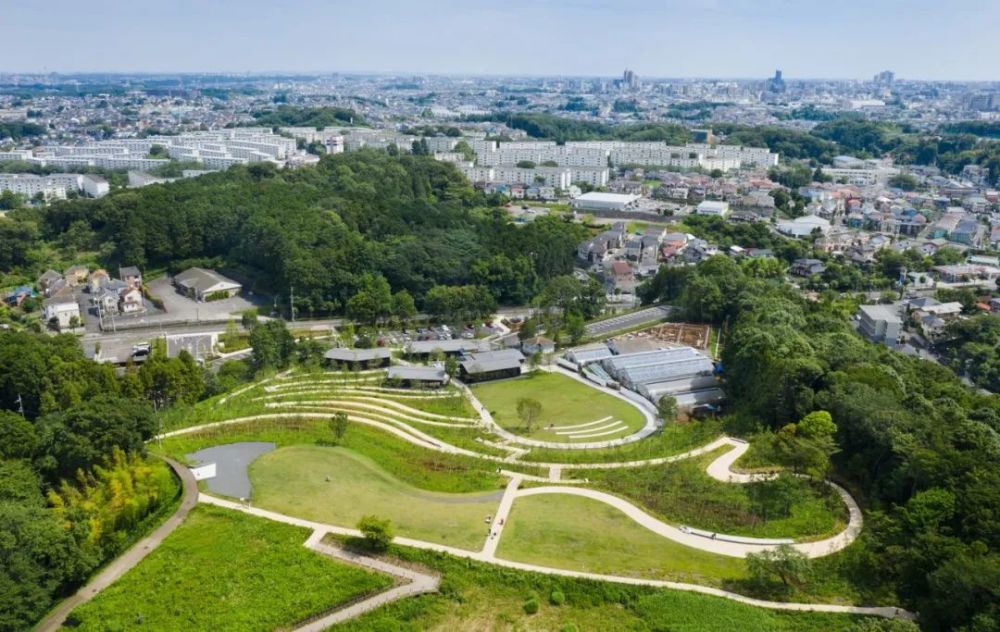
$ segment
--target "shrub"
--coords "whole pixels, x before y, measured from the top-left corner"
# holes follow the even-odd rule
[[[574,624],[566,624],[561,628],[561,632],[578,632],[578,627]]]
[[[394,537],[391,522],[387,519],[382,519],[372,515],[367,515],[362,517],[358,524],[358,528],[362,533],[366,543],[369,548],[375,551],[385,551],[388,547]]]
[[[560,606],[564,604],[566,600],[565,596],[563,592],[558,589],[551,592],[549,601],[552,605],[556,606]]]
[[[531,615],[536,614],[540,608],[538,600],[535,598],[529,598],[523,605],[523,609],[526,614]]]

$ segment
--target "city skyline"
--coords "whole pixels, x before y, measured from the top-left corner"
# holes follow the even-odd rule
[[[611,5],[591,0],[512,1],[501,7],[444,0],[432,11],[395,0],[374,0],[362,6],[333,6],[296,0],[279,7],[257,0],[240,3],[200,3],[184,0],[166,6],[110,0],[90,4],[85,11],[67,0],[55,0],[42,6],[31,4],[4,8],[10,24],[33,24],[33,29],[13,29],[0,44],[1,72],[296,73],[354,72],[363,73],[510,76],[616,77],[627,67],[641,78],[765,78],[782,68],[787,79],[858,80],[890,68],[901,79],[987,81],[1000,79],[990,61],[1000,52],[1000,45],[988,32],[1000,17],[1000,6],[981,0],[959,0],[942,13],[940,3],[844,0],[834,12],[816,2],[804,7],[786,0],[726,0],[668,1],[652,7],[630,0]],[[63,43],[78,41],[100,43],[73,48]]]

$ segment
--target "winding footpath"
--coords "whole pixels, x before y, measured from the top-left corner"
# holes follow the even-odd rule
[[[138,564],[184,521],[198,501],[199,492],[196,480],[188,468],[169,458],[164,459],[181,480],[183,497],[177,510],[149,535],[139,541],[109,564],[73,595],[64,600],[40,622],[35,627],[36,632],[54,632],[60,629],[71,611],[80,605],[90,600]]]
[[[393,602],[410,597],[438,591],[441,577],[420,572],[325,543],[323,539],[330,531],[323,529],[316,529],[303,545],[316,552],[341,561],[392,576],[396,579],[398,585],[363,599],[337,607],[329,613],[316,617],[297,627],[293,628],[293,632],[321,632],[336,624],[344,622]]]
[[[434,551],[504,567],[546,574],[689,591],[720,597],[756,606],[780,610],[828,612],[914,619],[915,615],[899,608],[790,603],[760,600],[706,586],[614,575],[605,575],[515,562],[496,557],[496,552],[511,510],[517,498],[549,494],[565,494],[588,498],[614,507],[641,526],[661,536],[689,547],[715,554],[741,558],[788,543],[807,556],[814,558],[832,554],[850,545],[860,534],[863,524],[861,509],[847,491],[832,482],[826,481],[840,496],[848,508],[849,518],[846,528],[834,536],[819,541],[794,543],[788,539],[761,539],[715,533],[667,524],[627,500],[608,493],[583,487],[581,479],[562,480],[563,472],[570,470],[635,468],[674,462],[729,448],[706,467],[706,474],[724,483],[743,484],[769,479],[775,474],[748,474],[733,471],[732,466],[749,448],[748,442],[724,436],[697,448],[672,456],[608,463],[540,463],[522,460],[525,450],[503,457],[460,448],[423,432],[398,419],[392,423],[379,419],[348,413],[351,420],[380,429],[419,447],[515,466],[548,469],[550,475],[546,478],[504,469],[497,470],[509,479],[482,550],[473,551],[402,537],[393,539],[399,545]],[[327,533],[358,536],[357,530],[309,521],[201,494],[198,501],[249,513],[264,518],[313,529],[314,545]],[[304,418],[326,418],[329,414],[288,412],[256,415],[206,424],[166,433],[162,438],[197,432],[210,428],[253,421]],[[472,397],[473,404],[488,428],[494,430],[499,427],[488,422],[488,411]],[[525,480],[544,485],[520,489]],[[546,447],[567,448],[566,443]],[[383,409],[386,414],[403,412]],[[502,432],[497,432],[504,440],[509,438]]]

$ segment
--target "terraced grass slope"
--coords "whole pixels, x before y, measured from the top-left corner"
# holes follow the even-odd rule
[[[142,629],[168,631],[192,630],[267,631],[284,628],[357,597],[382,590],[393,580],[322,556],[303,547],[309,531],[218,508],[198,506],[181,526],[141,563],[90,602],[74,610],[68,623],[78,622],[81,632]]]
[[[515,379],[478,384],[471,387],[475,395],[491,413],[496,423],[509,431],[532,439],[566,443],[600,442],[627,436],[643,427],[645,420],[640,411],[627,402],[561,374],[538,371]],[[517,413],[517,403],[520,398],[534,399],[542,405],[541,413],[529,431]]]

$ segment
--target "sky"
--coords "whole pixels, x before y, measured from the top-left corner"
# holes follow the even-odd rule
[[[832,78],[865,79],[886,68],[905,79],[1000,80],[1000,0],[333,0],[0,0],[0,72],[269,72],[373,72],[442,74],[616,76],[629,67],[641,77],[765,78],[781,67],[786,78]]]

